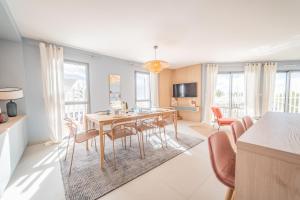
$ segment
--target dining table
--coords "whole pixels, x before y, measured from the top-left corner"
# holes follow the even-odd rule
[[[145,118],[154,117],[159,117],[163,115],[164,114],[168,114],[172,116],[173,126],[174,124],[175,136],[176,140],[177,138],[177,111],[172,109],[155,108],[150,110],[134,112],[130,112],[116,115],[115,114],[103,113],[96,113],[86,114],[85,117],[85,128],[86,132],[88,131],[91,125],[92,124],[96,124],[98,125],[100,148],[100,168],[103,169],[104,167],[104,159],[105,155],[104,140],[105,135],[104,132],[104,126],[113,124],[115,121],[122,120],[130,121],[131,120],[137,120]],[[88,141],[86,144],[88,149]]]

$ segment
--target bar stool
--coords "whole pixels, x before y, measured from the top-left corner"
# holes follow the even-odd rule
[[[246,116],[242,118],[243,123],[246,130],[248,130],[253,124],[253,122],[250,116]]]
[[[238,138],[245,132],[245,129],[243,125],[240,121],[234,121],[231,125],[232,132],[234,140],[235,144],[236,143]]]
[[[228,137],[226,133],[222,131],[221,132],[217,132],[209,137],[208,139],[208,143],[211,163],[215,174],[219,181],[225,185],[229,188],[226,195],[225,200],[233,200],[234,196],[235,180],[235,167],[236,155],[231,145]]]

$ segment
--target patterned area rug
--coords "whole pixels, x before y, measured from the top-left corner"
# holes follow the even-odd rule
[[[137,140],[137,136],[132,136],[132,147],[129,146],[129,139],[127,139],[127,148],[125,149],[120,140],[115,142],[116,152],[116,170],[114,169],[113,164],[112,142],[106,137],[105,156],[105,169],[101,170],[99,167],[99,143],[97,139],[98,151],[96,153],[94,146],[87,152],[85,148],[85,144],[77,144],[75,148],[74,158],[71,176],[68,175],[70,163],[71,153],[69,152],[66,162],[63,155],[61,158],[60,163],[65,192],[66,200],[92,200],[97,199],[109,192],[117,188],[156,167],[182,153],[200,143],[203,142],[199,137],[189,134],[178,132],[178,141],[176,140],[172,131],[167,131],[167,136],[168,148],[162,148],[160,140],[156,135],[152,135],[145,144],[145,153],[146,155],[144,159],[140,159],[140,155]],[[64,152],[66,145],[64,144],[60,146],[60,152]]]

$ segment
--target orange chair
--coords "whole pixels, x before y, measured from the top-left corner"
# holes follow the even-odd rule
[[[221,111],[219,107],[211,107],[213,113],[215,117],[215,121],[217,122],[219,127],[218,126],[218,130],[219,130],[221,126],[225,126],[230,125],[235,121],[235,119],[229,118],[224,118]]]
[[[236,155],[231,145],[228,137],[226,133],[222,131],[216,133],[212,135],[208,138],[208,143],[211,163],[215,174],[219,181],[225,185],[229,188],[226,195],[225,200],[232,200],[234,195],[233,192],[234,192],[235,184],[235,171]]]
[[[234,121],[231,125],[233,137],[234,138],[234,142],[236,143],[238,138],[245,132],[245,129],[243,125],[240,121]]]
[[[243,123],[246,130],[250,128],[253,124],[253,122],[250,116],[246,116],[242,118]]]

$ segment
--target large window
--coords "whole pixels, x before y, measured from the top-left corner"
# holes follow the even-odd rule
[[[136,106],[140,108],[150,108],[151,104],[150,91],[150,74],[145,72],[135,72],[135,89],[136,93],[135,96],[136,102]]]
[[[244,115],[245,105],[245,92],[244,73],[219,73],[217,77],[216,91],[215,96],[215,100],[214,104],[220,107],[224,116],[227,117],[232,117],[239,118],[243,116]]]
[[[79,125],[79,129],[83,130],[83,124],[84,116],[87,112],[89,107],[88,76],[88,65],[83,63],[76,62],[70,61],[65,61],[64,66],[64,86],[65,108],[65,117],[68,117],[74,120]]]
[[[300,71],[285,71],[281,72],[277,72],[276,76],[275,87],[274,100],[273,107],[273,111],[282,112],[300,113]]]

